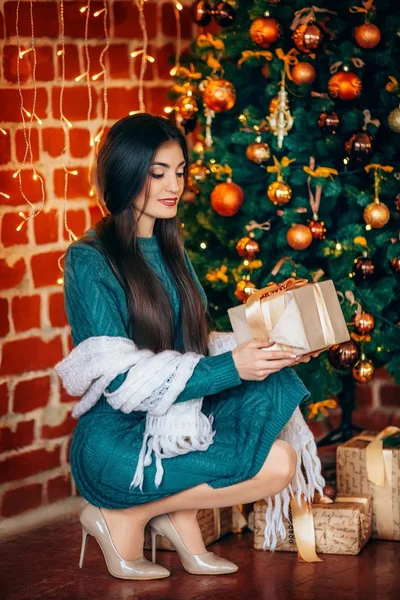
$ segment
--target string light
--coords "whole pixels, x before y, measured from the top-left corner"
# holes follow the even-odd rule
[[[94,12],[94,17],[98,17],[99,16],[104,12],[106,11],[106,8],[104,8],[98,11]]]
[[[176,46],[175,59],[175,63],[174,67],[170,70],[170,74],[172,77],[176,75],[180,66],[180,59],[182,47],[181,26],[180,15],[179,11],[183,8],[180,2],[175,1],[174,6],[174,13],[176,25]]]
[[[96,81],[98,79],[103,75],[104,75],[104,71],[102,71],[92,76],[92,80]]]
[[[23,51],[21,51],[18,53],[19,59],[22,59],[27,53],[28,55],[28,53],[33,51],[33,47],[30,48]]]
[[[84,13],[88,8],[88,6],[83,6],[85,7],[82,7],[79,9],[81,13]]]
[[[203,243],[200,243],[200,247],[203,249],[206,249],[207,247],[206,243],[205,242],[201,242]]]
[[[7,135],[7,131],[5,130],[1,127],[0,126],[0,131],[3,135]]]
[[[17,214],[24,220],[16,227],[16,231],[19,232],[22,228],[28,218],[25,214],[25,213],[21,211]]]
[[[8,199],[10,198],[10,195],[6,193],[0,191],[0,195]]]
[[[72,128],[72,123],[64,116],[66,115],[62,115],[62,121],[64,121],[68,127],[68,128]]]
[[[148,58],[147,60],[148,36],[146,26],[146,22],[143,7],[143,0],[135,0],[135,3],[138,9],[139,13],[139,22],[143,37],[143,49],[141,53],[142,55],[141,66],[139,76],[139,85],[138,92],[139,106],[140,112],[145,112],[144,93],[143,84]]]
[[[175,7],[180,11],[183,10],[183,7],[181,3],[177,0],[175,0],[174,3]]]
[[[150,62],[153,63],[155,62],[155,58],[150,55],[146,54],[144,54],[144,49],[136,51],[134,51],[129,55],[133,58],[135,58],[140,55],[143,54],[145,59]]]
[[[21,107],[21,108],[29,118],[35,118],[40,125],[44,124],[43,123],[41,119],[40,119],[36,113],[31,113],[26,109],[23,107]]]
[[[20,168],[13,174],[13,178],[17,178],[17,177],[19,174],[21,170],[21,168]]]
[[[63,55],[64,51],[65,50],[58,50],[57,53],[58,57],[59,56]]]
[[[76,77],[75,76],[75,81],[78,82],[80,81],[87,76],[88,72],[89,71],[85,71],[85,72],[81,74]]]

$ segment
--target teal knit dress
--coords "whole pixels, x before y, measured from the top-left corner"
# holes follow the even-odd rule
[[[129,487],[137,464],[145,428],[145,413],[139,411],[126,414],[112,408],[103,396],[94,407],[80,417],[74,432],[70,453],[71,470],[80,493],[92,504],[106,508],[124,508],[157,500],[204,483],[214,488],[226,487],[252,478],[261,468],[275,439],[298,405],[309,397],[309,393],[293,369],[287,367],[259,382],[244,381],[240,379],[230,351],[217,356],[208,356],[201,359],[176,402],[183,402],[204,396],[203,411],[206,415],[214,414],[214,443],[205,451],[196,451],[163,460],[164,476],[159,488],[155,486],[155,461],[145,469],[143,489]],[[127,336],[128,314],[125,293],[104,255],[98,248],[78,241],[70,247],[66,255],[64,279],[66,309],[75,346],[87,338],[95,336]],[[169,295],[174,314],[175,349],[182,352],[182,340],[179,296],[163,261],[156,237],[139,238],[141,251],[164,285]],[[185,251],[186,262],[206,306],[206,296]],[[126,378],[123,373],[113,381],[108,389],[114,392]]]

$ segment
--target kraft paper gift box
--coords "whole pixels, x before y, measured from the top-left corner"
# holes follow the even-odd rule
[[[291,510],[289,514],[289,519],[283,518],[286,534],[286,539],[277,541],[276,551],[298,551],[305,561],[312,545],[314,554],[313,563],[319,560],[315,553],[328,554],[338,554],[355,555],[359,553],[371,536],[371,523],[372,519],[371,510],[372,505],[370,496],[361,494],[356,496],[338,494],[334,501],[330,503],[325,503],[314,502],[311,506],[312,518],[309,522],[309,527],[313,527],[313,531],[304,533],[304,528],[299,530],[302,540],[296,533],[296,527],[293,522]],[[254,548],[262,550],[264,541],[265,515],[265,501],[255,502],[254,511]],[[306,549],[302,553],[302,545]]]
[[[400,540],[400,444],[399,435],[400,429],[396,427],[388,427],[380,433],[366,431],[337,447],[336,451],[337,467],[337,485],[338,493],[367,494],[372,495],[372,538],[395,540]],[[383,440],[394,435],[396,435],[397,444],[391,447],[385,447]]]
[[[348,341],[350,337],[333,282],[329,280],[316,283],[310,283],[303,279],[290,278],[279,284],[273,284],[251,293],[245,304],[228,309],[228,313],[236,340],[240,344],[256,339],[268,339],[277,342],[267,350],[277,350],[290,351],[300,355],[326,349],[333,345]]]

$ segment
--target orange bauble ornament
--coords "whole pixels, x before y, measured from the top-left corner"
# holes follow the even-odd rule
[[[353,322],[355,326],[358,333],[364,335],[370,332],[374,328],[375,322],[374,318],[371,314],[364,312],[360,312],[353,317]]]
[[[290,201],[292,193],[290,186],[282,180],[278,179],[270,184],[267,190],[267,195],[270,201],[277,205],[281,205],[286,203]]]
[[[291,72],[292,79],[296,85],[310,84],[315,80],[316,74],[314,67],[310,63],[304,62],[298,62],[293,68]]]
[[[307,226],[300,224],[293,225],[288,231],[286,238],[288,243],[293,249],[300,250],[306,249],[312,242],[313,238],[310,230]]]
[[[366,383],[372,380],[374,374],[375,368],[371,360],[365,358],[358,361],[354,366],[352,370],[352,373],[355,380],[360,383]]]
[[[237,299],[244,303],[245,303],[252,292],[252,290],[256,288],[255,284],[249,280],[242,280],[240,281],[239,281],[234,292]]]
[[[301,51],[305,53],[310,53],[318,48],[322,40],[323,36],[321,29],[316,25],[312,23],[307,24],[301,24],[297,26],[292,36],[295,44],[297,48]]]
[[[252,260],[257,252],[259,252],[259,246],[258,242],[254,239],[248,236],[244,236],[244,237],[240,239],[236,246],[239,256]]]
[[[235,215],[240,209],[244,200],[244,192],[240,186],[232,182],[225,182],[217,185],[211,193],[211,206],[220,216],[230,217]]]
[[[360,96],[362,89],[362,83],[360,78],[355,74],[349,71],[341,71],[334,74],[330,79],[328,85],[328,91],[333,98],[338,98],[341,100],[348,101],[353,100],[359,96]]]
[[[257,164],[261,164],[266,161],[270,158],[271,154],[270,148],[268,144],[264,142],[254,142],[247,147],[246,152],[246,157],[253,162]]]
[[[354,29],[354,36],[356,41],[359,46],[365,49],[369,49],[373,48],[379,44],[381,37],[381,33],[379,29],[376,25],[369,23],[364,23]]]
[[[189,119],[193,117],[198,110],[196,99],[192,96],[188,95],[183,95],[176,101],[176,110],[180,116],[184,119]]]
[[[218,113],[232,109],[236,101],[236,90],[232,83],[223,79],[214,79],[209,81],[203,92],[203,101],[209,108]]]
[[[380,228],[384,226],[389,221],[390,217],[390,211],[384,203],[374,201],[366,206],[364,213],[364,218],[365,222],[373,228]]]
[[[279,27],[278,23],[275,19],[267,17],[261,17],[254,20],[250,28],[250,35],[252,39],[255,43],[263,48],[267,48],[278,39],[279,35]]]

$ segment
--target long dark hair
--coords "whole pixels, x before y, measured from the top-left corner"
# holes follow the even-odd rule
[[[148,201],[150,182],[148,174],[150,165],[159,147],[169,140],[175,140],[179,143],[186,161],[185,172],[185,183],[187,179],[188,152],[185,138],[182,132],[166,118],[143,113],[122,118],[111,127],[99,152],[97,162],[97,184],[105,204],[111,214],[99,221],[95,226],[96,234],[111,265],[126,294],[129,316],[129,335],[139,348],[147,348],[157,353],[174,347],[174,331],[172,307],[168,296],[160,280],[143,255],[137,240],[137,217],[132,203],[140,192],[145,189],[144,211]],[[207,356],[209,327],[199,292],[187,268],[184,256],[182,227],[178,217],[167,219],[156,219],[154,230],[162,255],[179,294],[182,325],[183,350],[197,352]],[[85,235],[84,240],[93,244],[93,236]]]

